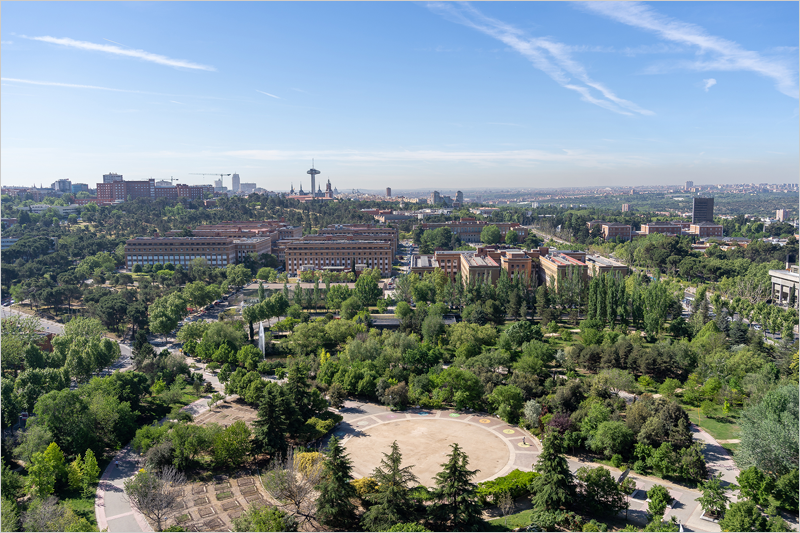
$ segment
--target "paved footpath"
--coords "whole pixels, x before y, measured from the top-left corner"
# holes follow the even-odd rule
[[[153,531],[144,516],[132,507],[124,494],[123,485],[125,480],[135,475],[139,468],[143,466],[141,457],[129,444],[117,453],[115,460],[110,463],[102,475],[96,492],[95,511],[98,527],[101,531],[118,532],[149,532]],[[210,395],[202,398],[182,408],[195,416],[209,409],[208,403]],[[166,420],[162,418],[161,423]]]

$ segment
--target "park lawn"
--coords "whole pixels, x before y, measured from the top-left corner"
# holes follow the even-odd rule
[[[59,495],[59,499],[77,515],[88,520],[89,523],[97,527],[95,511],[95,492],[93,491],[88,497],[84,497],[81,491],[68,490],[63,492]],[[100,464],[102,472],[105,467],[109,462],[105,460],[105,464]]]
[[[531,524],[532,509],[528,509],[505,517],[501,517],[494,519],[488,521],[489,526],[486,530],[490,531],[511,531],[517,528],[524,528]]]
[[[739,451],[740,447],[740,443],[722,443],[721,445],[729,454],[733,455]]]
[[[700,420],[698,420],[698,408],[684,404],[681,405],[687,412],[691,422],[699,426],[717,440],[728,440],[740,438],[740,428],[735,422],[733,417],[719,418],[709,418],[705,416],[700,416]]]

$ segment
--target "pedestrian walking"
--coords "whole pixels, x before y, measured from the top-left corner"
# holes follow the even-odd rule
[[[527,445],[526,441],[526,437],[523,436],[523,439],[522,443],[523,445]]]

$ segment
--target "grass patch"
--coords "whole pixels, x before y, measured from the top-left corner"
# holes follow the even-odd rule
[[[224,491],[226,492],[217,493],[216,496],[217,500],[221,501],[233,497],[233,493],[230,491]]]
[[[531,522],[533,510],[530,509],[503,517],[496,518],[488,521],[489,526],[486,530],[490,531],[511,531],[516,528],[527,527]]]
[[[191,518],[189,514],[185,513],[175,518],[177,523],[181,523],[189,521]]]
[[[720,445],[730,454],[733,455],[740,450],[740,443],[724,443]]]
[[[698,414],[698,408],[683,404],[682,406],[687,412],[692,423],[696,424],[707,432],[713,437],[718,440],[730,440],[740,438],[740,426],[735,422],[735,418],[730,417],[722,418],[710,418]]]
[[[70,489],[59,494],[59,499],[77,515],[85,519],[94,526],[97,527],[95,511],[95,493],[93,492],[87,497],[83,496],[80,490],[74,491]]]

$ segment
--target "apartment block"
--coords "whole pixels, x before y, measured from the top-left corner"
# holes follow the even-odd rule
[[[163,187],[157,187],[154,178],[144,181],[125,181],[121,180],[97,184],[97,198],[101,201],[125,201],[129,199],[146,198],[155,199],[162,198],[177,199],[181,197],[186,197],[192,200],[202,200],[205,192],[213,192],[213,187],[209,185],[192,186],[179,184],[175,186]]]
[[[285,258],[286,272],[290,275],[296,275],[300,271],[309,269],[320,270],[333,267],[353,268],[359,264],[363,264],[367,268],[379,268],[384,276],[390,276],[392,272],[392,262],[393,256],[391,243],[385,240],[377,241],[337,240],[313,240],[302,238],[285,244],[283,252]]]
[[[790,216],[789,211],[785,209],[780,209],[776,210],[776,219],[779,221],[783,222],[787,220],[789,220]]]
[[[481,243],[480,236],[482,230],[486,227],[492,225],[497,226],[501,233],[501,239],[505,239],[507,233],[512,230],[517,233],[519,242],[524,241],[528,235],[528,229],[518,223],[510,223],[479,221],[472,217],[464,217],[457,221],[451,221],[440,223],[422,223],[414,228],[420,227],[424,230],[437,229],[441,227],[447,227],[455,234],[459,236],[462,242],[469,243]]]

